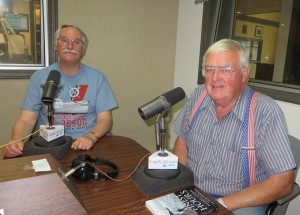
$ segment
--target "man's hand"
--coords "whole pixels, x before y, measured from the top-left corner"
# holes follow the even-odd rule
[[[15,143],[11,143],[14,141],[10,141],[7,146],[5,146],[2,150],[2,154],[6,157],[8,158],[15,157],[22,155],[24,146],[24,143],[21,141]],[[9,144],[10,143],[12,144]]]
[[[94,140],[88,136],[86,135],[87,136],[82,136],[77,138],[73,143],[71,147],[72,149],[77,150],[88,150],[93,147],[94,143],[95,145],[95,140]]]
[[[3,146],[2,152],[4,156],[9,158],[11,157],[15,157],[19,156],[23,154],[24,142],[26,142],[25,137],[32,133],[38,117],[38,113],[32,112],[25,110],[21,110],[19,116],[14,125],[11,137],[11,141],[4,147]],[[23,137],[23,141],[18,141],[16,140],[21,140]]]
[[[88,150],[93,147],[93,146],[97,141],[98,139],[104,135],[111,129],[112,121],[112,117],[111,110],[107,111],[101,112],[97,114],[97,122],[96,124],[91,131],[84,136],[78,137],[73,143],[71,147],[72,149],[77,150]],[[93,132],[98,134],[96,135],[91,133],[94,133]]]

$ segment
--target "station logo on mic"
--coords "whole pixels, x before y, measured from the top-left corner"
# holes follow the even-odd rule
[[[177,169],[178,167],[178,157],[167,150],[164,150],[164,155],[161,154],[161,151],[158,151],[149,156],[148,161],[148,169]],[[166,153],[166,157],[165,155]]]
[[[64,136],[64,126],[62,125],[54,125],[50,128],[47,127],[47,125],[40,125],[40,136],[46,140],[48,142],[49,142],[62,136]]]

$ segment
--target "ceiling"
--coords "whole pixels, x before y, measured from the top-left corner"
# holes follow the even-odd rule
[[[237,11],[242,12],[240,13],[244,15],[253,14],[267,13],[274,12],[281,12],[282,0],[237,0]]]

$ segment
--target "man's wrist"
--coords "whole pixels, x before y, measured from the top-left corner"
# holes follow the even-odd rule
[[[95,133],[97,132],[92,131],[88,132],[93,136],[96,138],[94,139],[99,139],[99,136]]]
[[[220,204],[226,208],[227,208],[227,206],[224,202],[222,198],[220,198],[216,200],[220,203]]]
[[[96,142],[99,138],[97,134],[95,133],[97,132],[91,131],[87,134],[91,137],[93,137],[94,142]]]

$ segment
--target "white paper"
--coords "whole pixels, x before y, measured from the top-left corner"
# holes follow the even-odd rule
[[[36,160],[32,161],[33,167],[35,171],[36,172],[40,172],[51,171],[51,168],[46,158],[38,160]]]

